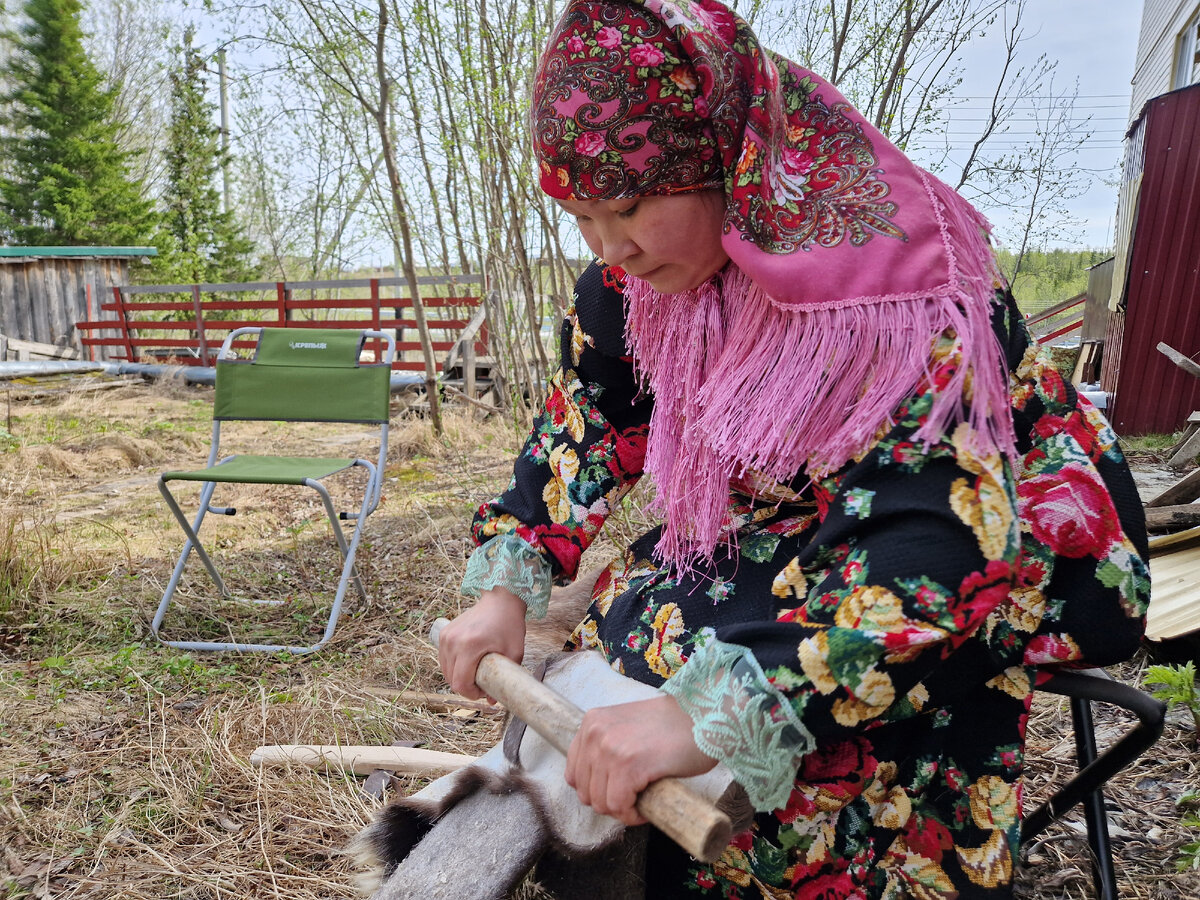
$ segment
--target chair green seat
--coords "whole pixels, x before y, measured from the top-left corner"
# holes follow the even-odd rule
[[[308,480],[320,480],[354,465],[355,458],[293,457],[282,457],[246,455],[233,457],[212,467],[198,470],[165,472],[162,476],[163,480],[200,481],[211,481],[225,483],[279,484],[303,485]]]

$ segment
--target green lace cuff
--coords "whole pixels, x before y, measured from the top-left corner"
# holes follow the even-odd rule
[[[786,806],[802,758],[813,749],[816,740],[802,724],[788,701],[769,681],[748,648],[714,639],[697,649],[682,668],[660,688],[675,698],[694,721],[693,737],[700,750],[726,765],[747,793],[756,810],[769,811]]]
[[[506,588],[521,598],[527,606],[527,618],[540,619],[546,615],[552,584],[551,568],[542,556],[527,542],[511,533],[494,537],[478,547],[469,558],[461,588],[462,595],[477,599],[484,590],[496,587]]]

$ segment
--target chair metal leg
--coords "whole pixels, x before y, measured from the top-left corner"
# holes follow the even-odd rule
[[[1089,844],[1093,854],[1093,871],[1098,900],[1117,900],[1116,879],[1103,792],[1099,788],[1082,798]],[[1079,696],[1070,699],[1078,765],[1082,771],[1097,759],[1094,725],[1090,701]]]
[[[1133,762],[1157,740],[1163,728],[1166,705],[1139,690],[1116,681],[1101,670],[1056,670],[1050,678],[1038,685],[1038,689],[1070,698],[1079,772],[1025,818],[1020,836],[1027,842],[1080,802],[1084,805],[1089,844],[1092,850],[1098,900],[1117,900],[1116,880],[1102,787],[1110,778]],[[1112,704],[1135,714],[1139,721],[1101,754],[1097,749],[1090,702]]]
[[[184,544],[165,591],[151,623],[151,632],[161,641],[160,630],[161,624],[181,578],[187,561],[193,549],[197,551],[214,581],[215,586],[222,596],[228,595],[225,585],[208,555],[199,542],[198,531],[209,509],[209,505],[216,483],[206,482],[201,490],[200,503],[194,522],[189,523],[163,480],[159,478],[159,489],[176,518],[188,537]]]
[[[348,542],[328,490],[318,481],[307,479],[303,483],[317,492],[321,499],[343,559],[343,565],[328,621],[321,639],[310,646],[216,641],[166,640],[160,634],[161,624],[183,572],[189,554],[194,549],[206,567],[222,597],[230,595],[214,564],[200,542],[197,532],[210,506],[209,505],[216,482],[203,482],[199,508],[194,523],[190,523],[160,477],[160,491],[188,538],[151,624],[152,633],[166,646],[188,650],[254,652],[286,652],[296,655],[311,653],[321,648],[332,638],[351,578],[362,597],[367,598],[365,587],[354,563],[364,521],[374,507],[372,489],[378,478],[376,467],[366,460],[359,460],[354,464],[368,469],[368,481],[351,538]]]
[[[199,509],[194,524],[189,523],[177,502],[167,487],[165,481],[160,477],[158,484],[161,493],[188,538],[181,559],[179,571],[182,572],[181,564],[193,548],[200,557],[222,596],[228,596],[228,592],[218,571],[199,540],[198,531],[209,508],[209,503],[215,488],[215,482],[205,482],[201,493]]]
[[[339,517],[333,505],[332,500],[328,492],[321,483],[307,478],[305,484],[317,491],[322,500],[344,561],[349,556],[349,547],[339,522]],[[356,587],[361,597],[365,600],[367,596],[364,586],[359,575],[351,563],[350,570]],[[357,523],[362,521],[362,516],[356,517],[355,535],[360,531]],[[366,509],[368,497],[364,500],[363,509]]]
[[[327,491],[318,483],[309,484],[322,495],[331,524],[343,553],[344,563],[337,590],[325,631],[321,640],[304,652],[311,652],[324,646],[332,637],[340,614],[341,608],[351,576],[364,600],[367,595],[354,563],[362,532],[363,523],[369,514],[372,507],[371,486],[378,476],[375,467],[366,461],[360,460],[355,463],[368,469],[369,478],[351,540],[347,545]]]

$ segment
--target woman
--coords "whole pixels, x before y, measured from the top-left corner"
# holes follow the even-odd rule
[[[568,755],[567,777],[584,804],[635,825],[635,795],[657,777],[698,774],[724,761],[760,812],[715,864],[700,864],[660,840],[647,868],[647,897],[1009,897],[1018,836],[1025,718],[1037,666],[1057,662],[1113,663],[1136,649],[1148,592],[1144,527],[1132,481],[1107,424],[1036,353],[994,264],[983,219],[953,191],[913,165],[822,79],[761,47],[745,22],[713,0],[570,0],[540,60],[532,106],[542,188],[573,216],[597,260],[582,276],[562,335],[562,366],[505,494],[480,509],[463,593],[480,599],[441,634],[442,668],[453,689],[477,698],[474,669],[485,651],[520,658],[526,615],[542,615],[551,584],[575,578],[581,553],[643,470],[652,474],[663,525],[638,540],[601,576],[572,646],[602,651],[619,672],[663,688],[657,699],[590,712]]]

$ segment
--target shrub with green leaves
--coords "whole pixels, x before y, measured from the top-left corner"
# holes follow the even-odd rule
[[[1195,730],[1195,739],[1200,743],[1200,691],[1197,690],[1195,665],[1192,660],[1184,664],[1172,665],[1156,665],[1148,668],[1144,680],[1145,685],[1161,685],[1158,689],[1152,691],[1153,697],[1168,702],[1168,708],[1183,706],[1191,713]]]
[[[1176,862],[1177,871],[1200,870],[1200,839],[1181,845],[1180,850],[1180,857]],[[1200,815],[1197,814],[1196,807],[1200,802],[1200,793],[1190,792],[1180,798],[1177,805],[1185,810],[1181,820],[1182,826],[1194,828],[1200,827]]]

